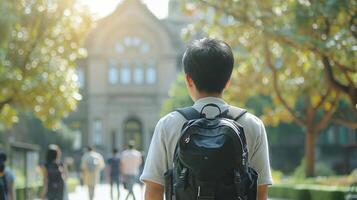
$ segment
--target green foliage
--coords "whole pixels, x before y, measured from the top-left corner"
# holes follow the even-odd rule
[[[0,1],[0,11],[1,13],[0,22],[1,27],[0,36],[0,114],[1,112],[0,122],[8,128],[14,123],[18,121],[18,111],[23,110],[30,111],[48,127],[55,128],[59,127],[58,121],[76,108],[76,102],[81,99],[75,79],[75,72],[76,60],[86,55],[85,50],[81,47],[86,34],[91,26],[91,19],[88,13],[76,6],[74,0],[55,0],[51,1],[45,0],[24,1],[20,0],[12,0],[10,1]]]
[[[64,154],[72,153],[73,149],[74,135],[72,130],[64,124],[62,122],[58,129],[54,130],[51,130],[43,126],[40,120],[36,119],[35,117],[29,114],[21,118],[22,122],[20,123],[25,123],[25,126],[28,131],[26,138],[27,138],[27,142],[38,145],[44,150],[40,152],[41,159],[42,157],[43,159],[49,144],[58,144]]]
[[[328,200],[344,200],[345,195],[347,190],[345,189],[347,188],[340,188],[323,186],[313,185],[274,185],[269,188],[269,197],[280,198],[285,198],[293,200]]]
[[[172,87],[169,93],[170,98],[166,101],[165,101],[160,114],[164,115],[176,109],[193,105],[193,102],[188,93],[185,82],[183,73],[181,73]]]
[[[330,176],[335,175],[335,172],[327,165],[323,163],[319,162],[315,165],[315,170],[316,176]],[[294,170],[293,174],[293,178],[297,179],[298,180],[305,179],[306,177],[305,171],[306,167],[306,160],[304,159],[302,159],[301,164]]]

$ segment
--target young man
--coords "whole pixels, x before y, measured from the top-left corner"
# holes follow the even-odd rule
[[[103,158],[102,155],[95,151],[92,147],[88,146],[87,151],[83,156],[81,160],[81,169],[83,174],[83,178],[84,184],[88,186],[89,198],[91,200],[95,199],[94,198],[95,192],[95,186],[99,183],[101,170],[103,170],[105,166],[105,163]]]
[[[135,141],[130,141],[128,147],[128,149],[123,151],[121,154],[121,167],[122,173],[124,177],[124,183],[128,192],[126,199],[128,199],[130,195],[135,200],[135,195],[133,189],[133,187],[136,181],[139,174],[140,166],[142,162],[142,157],[141,153],[134,148],[135,143],[133,142]]]
[[[4,152],[0,150],[0,199],[13,200],[17,199],[16,198],[15,188],[14,185],[15,177],[12,172],[7,168],[5,163],[7,160],[7,156]]]
[[[118,149],[114,148],[112,152],[112,156],[107,160],[108,174],[110,180],[110,184],[111,198],[113,200],[114,187],[116,187],[117,191],[117,199],[119,199],[120,195],[120,187],[119,189],[120,181],[120,157],[118,151]]]
[[[188,92],[194,102],[193,108],[199,111],[206,105],[212,103],[218,105],[223,112],[229,108],[228,104],[222,100],[223,91],[229,84],[234,62],[233,54],[229,45],[222,41],[208,38],[195,41],[189,45],[183,57],[183,61],[186,83]],[[186,121],[184,117],[177,112],[172,112],[162,118],[157,124],[149,150],[144,170],[141,179],[146,185],[145,200],[162,200],[164,191],[164,173],[170,168],[172,168],[173,156],[176,144],[180,135],[181,129]],[[247,113],[237,120],[244,128],[249,154],[249,160],[250,166],[258,172],[258,200],[266,200],[268,187],[272,182],[269,160],[268,147],[265,128],[261,120],[252,114]],[[217,109],[207,109],[203,109],[207,117],[213,117],[219,114]]]

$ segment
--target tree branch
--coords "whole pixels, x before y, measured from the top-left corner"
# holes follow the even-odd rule
[[[281,92],[278,85],[278,78],[277,71],[272,63],[270,51],[268,47],[267,41],[265,41],[264,44],[265,57],[265,61],[268,67],[271,69],[273,77],[273,87],[276,94],[279,100],[288,111],[293,118],[295,122],[302,126],[305,126],[305,124],[304,120],[299,117],[295,112],[288,104],[282,96]]]
[[[328,124],[329,121],[331,120],[334,113],[336,109],[339,98],[339,93],[337,93],[333,101],[330,109],[325,113],[324,114],[322,118],[318,124],[317,123],[316,130],[316,134],[319,134],[321,130],[325,128]]]
[[[336,80],[336,79],[333,74],[332,67],[331,63],[330,62],[328,57],[323,55],[322,56],[322,62],[324,66],[325,76],[326,79],[329,85],[330,85],[334,88],[338,90],[340,90],[345,93],[348,93],[349,89],[348,86],[344,85]]]
[[[13,97],[10,97],[2,101],[0,101],[0,112],[2,110],[5,105],[11,103],[13,101]]]
[[[331,91],[331,87],[328,87],[328,91],[324,94],[317,105],[314,109],[317,110],[322,106],[326,99],[329,95]]]
[[[357,121],[349,121],[345,119],[333,118],[332,117],[332,122],[337,123],[335,124],[339,124],[352,129],[357,129]]]

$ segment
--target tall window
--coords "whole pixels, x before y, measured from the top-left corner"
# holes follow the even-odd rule
[[[108,82],[112,85],[114,85],[118,83],[119,78],[118,74],[118,70],[116,66],[116,62],[112,60],[112,61],[109,62],[108,77]]]
[[[144,74],[142,66],[140,62],[136,62],[134,72],[134,83],[138,85],[139,85],[143,84],[144,80]]]
[[[154,61],[150,61],[148,64],[146,71],[146,83],[149,84],[155,84],[156,82],[156,72],[155,63]]]
[[[103,134],[103,124],[101,120],[100,119],[96,119],[95,121],[94,119],[93,128],[93,141],[95,145],[101,145],[103,142],[103,138],[102,140]]]
[[[131,82],[131,71],[129,67],[129,63],[126,61],[125,60],[122,64],[122,66],[120,72],[120,79],[122,84],[127,85]]]

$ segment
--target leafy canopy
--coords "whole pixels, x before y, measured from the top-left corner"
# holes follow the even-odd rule
[[[31,1],[15,0],[9,1],[0,1],[0,79],[0,122],[9,128],[13,123],[18,121],[18,111],[23,110],[30,111],[48,127],[56,128],[60,119],[76,108],[76,102],[81,99],[76,82],[75,68],[77,59],[86,55],[86,51],[81,47],[86,34],[91,26],[91,19],[87,12],[76,5],[74,0],[35,0]]]

